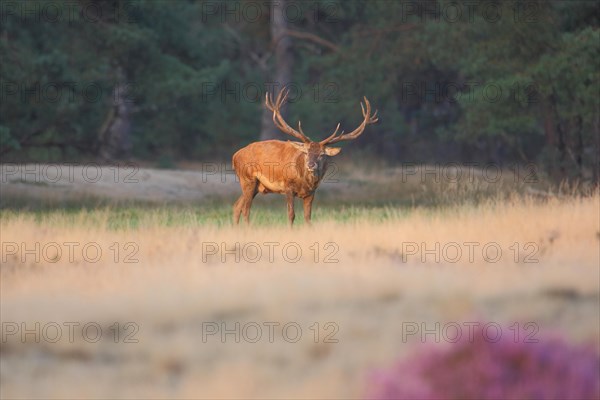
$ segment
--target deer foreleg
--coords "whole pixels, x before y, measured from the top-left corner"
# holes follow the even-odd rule
[[[291,191],[286,192],[287,207],[288,213],[288,218],[290,227],[293,226],[294,218],[295,220],[294,203],[294,195]]]
[[[307,225],[311,225],[311,219],[312,203],[314,199],[314,194],[303,199],[304,217],[304,219]]]

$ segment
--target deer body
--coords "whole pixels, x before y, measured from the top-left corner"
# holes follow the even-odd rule
[[[232,161],[233,167],[240,182],[242,194],[233,207],[233,223],[238,224],[242,212],[246,223],[249,223],[249,215],[252,202],[257,193],[278,193],[286,196],[289,222],[291,226],[295,218],[294,205],[294,197],[303,198],[304,206],[304,217],[306,222],[310,224],[312,204],[315,192],[326,173],[330,157],[337,155],[341,149],[326,146],[340,141],[354,139],[360,135],[366,125],[377,121],[376,115],[370,115],[370,103],[365,99],[367,111],[363,110],[364,121],[356,130],[348,134],[337,135],[339,124],[333,134],[321,142],[312,142],[302,131],[300,123],[297,130],[290,127],[282,118],[279,109],[287,97],[287,91],[282,90],[274,104],[267,94],[266,106],[273,111],[273,121],[278,128],[288,134],[301,140],[302,142],[271,140],[252,143],[236,152],[233,156]]]
[[[264,194],[271,193],[285,194],[287,190],[291,190],[297,197],[302,198],[314,194],[326,171],[329,161],[325,159],[315,170],[311,171],[306,168],[306,155],[289,141],[269,140],[251,144],[237,151],[233,157],[233,166],[236,171],[241,171],[243,176],[238,178],[255,180],[257,184],[257,191]]]

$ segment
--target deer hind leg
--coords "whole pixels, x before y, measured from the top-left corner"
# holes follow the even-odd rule
[[[243,214],[245,222],[249,225],[249,218],[252,202],[254,198],[258,192],[257,190],[258,182],[254,181],[250,184],[244,188],[243,199]]]
[[[257,193],[257,189],[258,183],[256,180],[252,180],[241,183],[242,190],[242,194],[234,204],[233,209],[233,216],[234,224],[239,225],[240,214],[244,214],[244,220],[249,224],[249,217],[251,204],[253,199]]]
[[[242,210],[243,201],[244,199],[244,195],[242,194],[234,204],[233,209],[233,221],[235,225],[238,225]]]

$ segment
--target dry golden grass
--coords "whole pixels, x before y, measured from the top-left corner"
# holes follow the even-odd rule
[[[5,213],[0,220],[2,237],[1,304],[2,322],[28,325],[79,322],[72,344],[65,337],[53,344],[43,339],[36,343],[35,336],[5,335],[0,346],[2,371],[0,377],[2,398],[361,398],[368,372],[405,354],[418,336],[403,340],[406,322],[429,324],[483,320],[499,322],[507,335],[513,322],[534,322],[540,329],[539,336],[559,330],[576,341],[597,341],[600,336],[598,311],[599,285],[600,195],[573,197],[543,201],[519,198],[435,209],[390,207],[380,222],[371,221],[367,212],[350,220],[321,219],[311,227],[290,228],[265,224],[250,228],[186,223],[168,223],[165,212],[149,210],[132,226],[115,226],[111,208],[73,213]],[[203,341],[203,331],[212,322],[232,328],[237,324],[278,322],[272,344],[265,335],[255,344],[228,336],[223,344],[217,334]],[[136,323],[138,343],[114,343],[112,324]],[[86,322],[97,322],[103,329],[102,339],[95,344],[82,339],[80,329]],[[282,338],[281,326],[292,321],[304,330],[299,341],[291,344]],[[482,258],[482,246],[498,246],[503,251],[496,263]],[[85,258],[81,248],[89,242],[102,249],[102,257],[94,263],[92,249]],[[430,253],[423,262],[420,250],[434,249],[438,242],[440,262]],[[339,328],[334,337],[338,343],[323,343],[333,328],[329,321]],[[22,248],[33,249],[39,242],[39,262],[34,254],[20,255]],[[240,263],[222,248],[234,249],[239,244]],[[73,259],[69,260],[67,242],[76,242]],[[319,322],[319,338],[315,344],[312,325]],[[472,261],[467,243],[477,243]],[[300,248],[302,256],[294,263],[295,248]],[[448,245],[463,252],[454,263],[455,253]],[[287,259],[281,249],[290,246]],[[128,261],[124,257],[137,249]]]

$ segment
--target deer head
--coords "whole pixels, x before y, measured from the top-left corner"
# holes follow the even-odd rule
[[[302,129],[300,120],[298,123],[298,130],[289,126],[282,116],[280,109],[287,99],[289,93],[289,89],[284,88],[279,93],[274,103],[271,94],[267,93],[265,101],[266,107],[273,112],[273,121],[276,127],[283,132],[301,141],[302,142],[291,142],[296,148],[305,154],[305,166],[307,170],[314,174],[318,174],[323,171],[328,157],[332,157],[340,153],[341,148],[335,147],[329,147],[329,145],[348,140],[353,140],[360,136],[367,125],[372,124],[378,121],[377,111],[371,116],[371,107],[369,101],[364,96],[365,106],[361,103],[362,114],[364,118],[361,124],[352,132],[344,134],[344,131],[338,134],[340,123],[338,123],[334,132],[325,139],[319,142],[313,141],[305,135]]]

